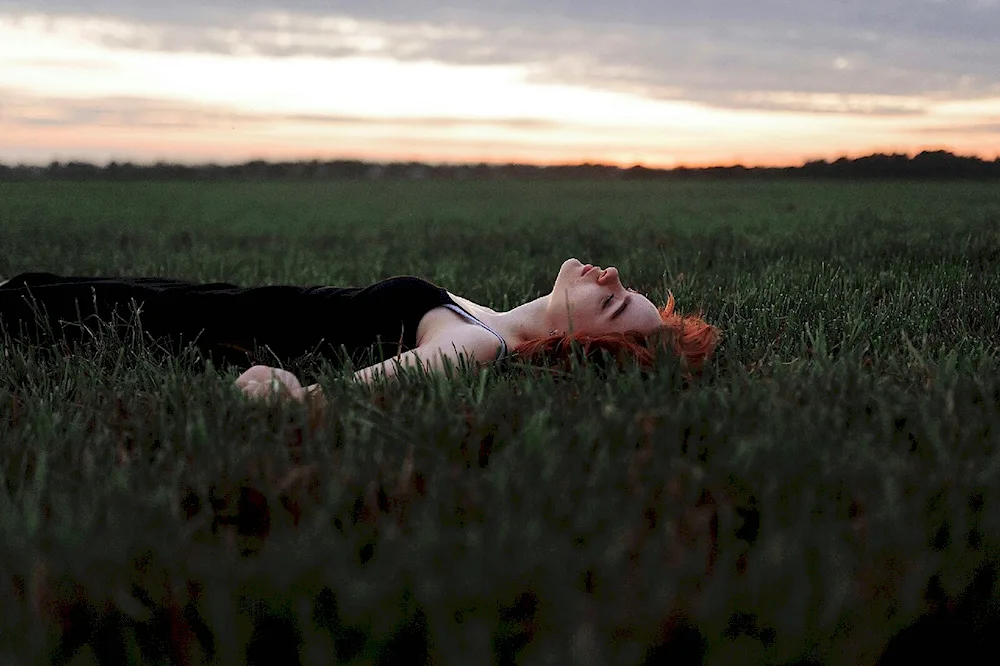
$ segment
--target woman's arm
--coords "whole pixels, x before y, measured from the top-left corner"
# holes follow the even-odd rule
[[[444,331],[435,338],[423,342],[414,349],[378,364],[366,367],[355,372],[353,376],[355,380],[371,384],[382,378],[392,378],[402,369],[412,369],[421,368],[427,372],[442,370],[448,365],[457,365],[460,357],[476,363],[483,363],[495,360],[499,349],[499,344],[496,336],[481,327],[469,325],[462,325]]]
[[[479,363],[489,362],[496,358],[499,347],[496,337],[484,329],[474,326],[463,326],[454,328],[434,339],[425,341],[416,348],[381,363],[363,368],[353,374],[353,380],[371,384],[382,378],[390,378],[396,375],[400,369],[414,369],[419,367],[428,372],[444,369],[447,364],[457,365],[460,357]],[[274,396],[281,398],[287,397],[300,401],[324,400],[319,383],[304,387],[290,371],[257,364],[245,372],[235,382],[247,396],[262,398]]]

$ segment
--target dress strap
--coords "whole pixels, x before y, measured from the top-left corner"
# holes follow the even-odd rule
[[[447,303],[442,305],[445,307],[466,319],[470,322],[483,328],[495,335],[501,343],[501,346],[497,356],[497,360],[504,357],[508,354],[507,344],[504,338],[498,333],[490,327],[457,305],[451,303]]]

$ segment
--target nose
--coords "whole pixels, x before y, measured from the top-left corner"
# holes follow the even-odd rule
[[[619,280],[619,276],[618,269],[613,266],[606,268],[604,273],[599,279],[599,283],[603,285],[605,284],[612,283]]]

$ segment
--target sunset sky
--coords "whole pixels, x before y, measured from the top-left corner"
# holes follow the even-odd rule
[[[755,1],[593,0],[428,2],[424,0],[173,0],[161,3],[120,0],[0,0],[0,163],[46,163],[52,160],[238,162],[253,159],[360,159],[441,162],[607,163],[625,165],[798,164],[810,159],[941,149],[993,159],[1000,149],[1000,0],[925,0]]]

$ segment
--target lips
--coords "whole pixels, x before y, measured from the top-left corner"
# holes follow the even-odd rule
[[[581,276],[585,275],[591,270],[595,267],[594,266],[588,263],[589,264],[584,264],[582,268]]]

